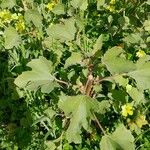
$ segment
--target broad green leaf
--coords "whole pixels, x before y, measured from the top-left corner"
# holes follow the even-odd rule
[[[86,10],[88,5],[88,0],[71,0],[71,4],[76,10],[78,8],[82,10]]]
[[[47,30],[48,35],[51,36],[56,39],[60,40],[62,42],[70,41],[74,40],[75,35],[76,31],[75,24],[75,20],[72,18],[64,20],[64,23],[54,25],[50,26]]]
[[[128,45],[133,44],[137,44],[143,41],[143,39],[142,39],[140,34],[138,33],[132,33],[134,34],[130,34],[123,39],[125,43],[126,42]]]
[[[2,3],[0,5],[1,8],[11,8],[15,6],[16,4],[16,0],[2,0]]]
[[[144,23],[144,25],[143,25],[145,30],[148,31],[150,31],[150,20],[146,20]]]
[[[43,57],[39,57],[39,59],[34,59],[26,65],[31,68],[33,69],[30,71],[26,71],[24,72],[16,78],[14,83],[19,87],[21,88],[25,88],[32,91],[37,91],[40,87],[42,93],[50,93],[54,88],[54,87],[58,86],[56,82],[54,81],[55,79],[55,77],[51,75],[53,67],[52,68],[52,63],[45,58]]]
[[[147,0],[146,2],[149,6],[150,4],[150,0]]]
[[[100,35],[98,39],[97,39],[95,44],[94,45],[92,52],[93,56],[98,50],[101,50],[103,43],[103,35]]]
[[[103,58],[102,59],[102,63],[106,65],[107,69],[112,73],[110,74],[115,74],[128,73],[128,72],[136,69],[136,67],[134,63],[130,61],[125,59],[123,55],[124,52],[122,48],[120,47],[114,47],[110,49],[105,53]]]
[[[39,13],[37,9],[29,9],[25,12],[25,16],[24,14],[26,22],[28,23],[32,22],[35,26],[35,27],[40,28],[42,28],[42,17],[40,13]]]
[[[120,124],[115,131],[115,132],[110,135],[105,135],[103,136],[101,141],[100,144],[100,149],[103,150],[135,150],[134,139],[134,138],[131,133],[130,130],[127,130],[124,125]]]
[[[128,79],[123,77],[122,75],[116,75],[118,76],[114,76],[113,80],[114,78],[115,82],[119,84],[119,86],[121,86],[125,87],[127,85],[128,81]]]
[[[97,0],[97,10],[100,10],[100,7],[104,5],[105,4],[105,0]]]
[[[144,102],[144,98],[145,100],[144,96],[143,91],[139,91],[137,88],[133,87],[129,90],[127,90],[127,92],[135,102],[136,106],[137,105],[140,103]]]
[[[66,132],[66,137],[70,144],[72,142],[77,143],[81,143],[81,138],[80,133],[81,135],[81,130],[82,126],[85,130],[88,130],[89,128],[90,123],[93,118],[93,113],[97,111],[98,109],[98,103],[96,100],[89,97],[85,95],[79,95],[75,96],[64,96],[60,97],[60,99],[58,105],[60,109],[62,109],[67,117],[70,117],[70,124]]]
[[[141,65],[138,65],[138,62],[136,65],[136,70],[129,72],[128,75],[136,80],[137,86],[140,90],[149,89],[150,87],[150,62],[146,62]]]
[[[82,53],[72,52],[71,56],[67,59],[64,67],[66,68],[72,65],[79,64],[83,63],[82,62],[83,57],[82,59],[83,56],[80,54]]]
[[[109,135],[104,135],[102,138],[101,142],[100,143],[100,149],[103,150],[117,150],[117,148],[119,148],[118,150],[124,150],[122,149],[121,149],[118,144],[114,141],[113,140],[110,136],[109,138]]]
[[[52,12],[57,15],[65,14],[65,8],[64,4],[58,4],[53,8]]]
[[[56,146],[54,142],[50,141],[46,141],[45,143],[46,147],[47,145],[46,150],[56,150],[57,147]]]
[[[4,32],[5,41],[4,46],[6,49],[10,49],[14,47],[15,46],[16,47],[20,44],[21,40],[21,39],[16,30],[14,29],[16,28],[14,28],[10,26],[11,27],[6,28]]]

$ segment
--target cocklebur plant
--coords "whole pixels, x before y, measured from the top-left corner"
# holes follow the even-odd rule
[[[43,149],[100,149],[104,150],[113,149],[125,149],[133,150],[142,143],[136,143],[138,136],[144,132],[143,127],[148,128],[148,121],[146,115],[148,113],[149,105],[150,73],[149,44],[148,40],[149,32],[148,24],[149,20],[146,16],[144,10],[148,11],[149,2],[117,1],[96,0],[94,1],[81,0],[61,1],[42,1],[40,2],[29,0],[24,1],[2,2],[1,7],[0,19],[4,20],[1,27],[4,38],[3,48],[9,53],[10,59],[9,58],[10,71],[15,78],[14,83],[17,88],[18,95],[26,101],[33,117],[33,121],[28,125],[28,116],[20,121],[20,124],[35,127],[40,132],[38,136],[43,144]],[[17,4],[20,6],[20,13],[16,5],[17,12],[11,8]],[[37,135],[33,134],[31,142],[33,146]],[[17,130],[16,124],[12,130]],[[22,147],[18,144],[18,148]],[[138,9],[135,4],[139,6]]]

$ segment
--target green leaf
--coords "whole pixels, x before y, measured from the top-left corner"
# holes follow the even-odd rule
[[[103,43],[103,35],[100,35],[98,39],[97,39],[95,44],[94,45],[92,53],[93,55],[99,50],[101,50]]]
[[[109,109],[111,105],[110,106],[110,101],[106,100],[104,100],[98,103],[98,108],[97,113],[101,114],[105,114]]]
[[[55,150],[57,148],[54,142],[48,141],[46,141],[45,143],[46,147],[47,145],[46,150]]]
[[[57,15],[60,15],[65,14],[65,8],[64,4],[58,4],[53,8],[52,12]]]
[[[10,8],[10,9],[14,7],[16,4],[16,0],[2,0],[2,3],[0,5],[1,8]]]
[[[125,59],[124,54],[123,56],[124,52],[123,49],[120,47],[114,47],[112,48],[107,51],[102,59],[102,63],[106,65],[107,69],[109,70],[111,74],[117,74],[126,73],[128,72],[136,69],[136,67],[134,63],[130,61]]]
[[[144,25],[143,23],[144,28],[146,31],[150,31],[150,20],[145,20]]]
[[[118,150],[116,149],[121,150],[135,150],[134,139],[134,138],[131,133],[129,129],[128,131],[123,124],[120,124],[115,131],[115,132],[110,135],[105,135],[103,136],[101,141],[100,144],[100,149],[103,150]]]
[[[140,34],[138,33],[132,33],[134,34],[130,34],[123,39],[125,43],[126,42],[128,45],[133,44],[138,44],[144,40],[142,39]]]
[[[139,91],[137,88],[133,87],[129,90],[127,90],[127,92],[135,102],[135,105],[139,105],[137,104],[144,102],[145,98],[144,97],[143,91]]]
[[[72,52],[71,56],[66,60],[64,68],[65,67],[66,68],[72,65],[79,64],[83,63],[82,62],[82,58],[83,60],[82,56],[83,57],[81,53],[73,52]]]
[[[54,87],[58,86],[56,82],[55,81],[55,77],[51,75],[53,69],[52,64],[52,63],[45,58],[43,57],[39,57],[39,59],[34,59],[26,65],[31,68],[32,68],[32,71],[26,71],[24,72],[16,78],[14,83],[19,87],[22,88],[26,88],[27,90],[36,91],[37,91],[39,87],[41,88],[41,92],[44,93],[50,93],[54,88]]]
[[[21,40],[21,39],[16,30],[14,29],[16,28],[14,28],[10,26],[11,27],[6,28],[4,32],[5,41],[4,46],[6,49],[10,49],[14,47],[15,46],[16,47],[20,44]]]
[[[50,26],[47,30],[48,35],[51,36],[56,39],[60,40],[62,42],[70,41],[74,40],[75,35],[76,31],[75,24],[75,20],[72,18],[68,19],[64,20],[65,21],[61,24],[58,24]]]
[[[119,84],[119,86],[127,87],[126,86],[128,82],[128,79],[123,77],[122,75],[116,75],[118,76],[114,76],[114,78],[115,82]]]
[[[141,65],[140,66],[138,62],[136,65],[136,70],[129,72],[128,75],[136,80],[137,85],[140,90],[149,89],[150,87],[150,62],[146,62],[144,63]]]
[[[88,0],[71,0],[71,4],[76,10],[78,8],[82,10],[86,10],[88,5]]]
[[[96,100],[89,97],[85,95],[79,95],[75,96],[64,96],[60,97],[60,99],[58,105],[60,109],[62,109],[67,117],[70,117],[70,123],[68,128],[66,132],[66,137],[70,144],[72,142],[77,143],[81,143],[81,138],[80,133],[81,135],[81,130],[82,126],[85,130],[88,130],[89,128],[90,123],[93,118],[93,113],[97,111],[98,109],[97,101]]]
[[[105,0],[97,0],[97,10],[100,10],[100,7],[104,5],[105,4]]]
[[[40,13],[39,13],[37,9],[28,9],[25,13],[24,17],[25,17],[26,22],[28,23],[32,22],[35,26],[35,27],[40,28],[42,28],[42,17]]]
[[[112,138],[107,135],[105,135],[104,137],[103,135],[101,142],[100,141],[100,146],[101,150],[116,150],[118,149],[116,148],[120,148],[117,143],[114,143],[116,142],[112,140],[114,139],[110,139]],[[117,150],[122,150],[123,149],[119,149]]]

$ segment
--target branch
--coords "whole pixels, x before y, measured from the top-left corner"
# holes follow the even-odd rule
[[[107,80],[114,80],[115,77],[122,75],[123,76],[127,76],[127,74],[125,73],[121,74],[117,74],[110,76],[101,78],[96,81],[96,84],[100,83]]]
[[[91,73],[88,77],[88,79],[85,86],[85,92],[84,93],[89,96],[90,96],[91,92],[93,87],[94,79],[92,74]]]

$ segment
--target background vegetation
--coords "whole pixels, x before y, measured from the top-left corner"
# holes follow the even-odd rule
[[[150,34],[150,0],[47,0],[0,0],[0,149],[9,150],[74,150],[142,150],[146,150],[150,149],[150,132],[149,128],[150,102]]]

